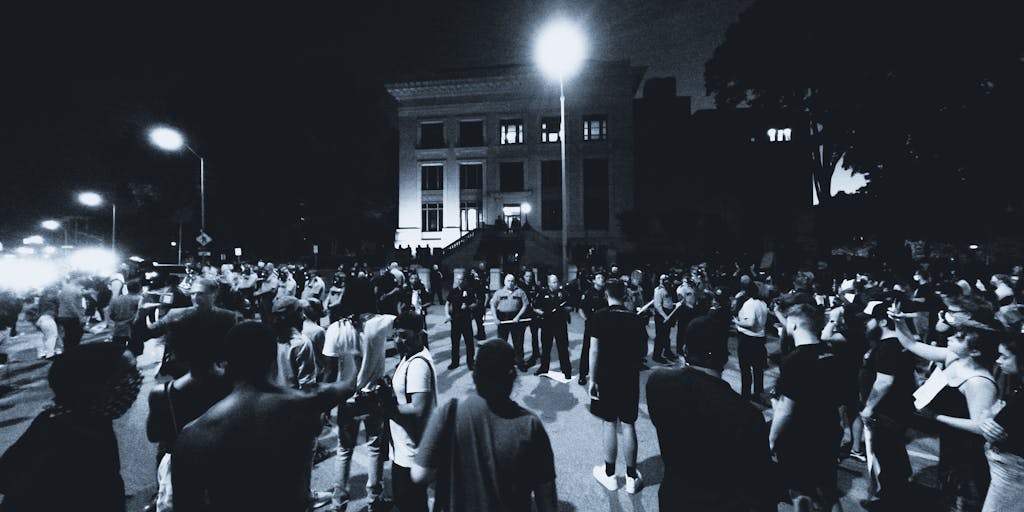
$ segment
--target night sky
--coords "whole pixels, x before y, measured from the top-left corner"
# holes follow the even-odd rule
[[[648,77],[676,75],[679,94],[694,96],[694,108],[711,108],[703,86],[703,65],[749,0],[528,2],[333,2],[328,5],[230,8],[172,3],[137,4],[134,9],[67,10],[51,6],[31,12],[6,9],[0,15],[0,41],[4,50],[4,94],[0,97],[2,176],[0,211],[0,241],[10,248],[45,219],[76,215],[89,231],[109,237],[109,210],[90,210],[74,203],[74,191],[94,190],[118,202],[118,238],[127,251],[142,252],[157,259],[170,260],[179,218],[184,220],[186,242],[198,232],[198,160],[189,153],[165,154],[147,145],[145,128],[160,122],[179,127],[207,162],[207,229],[221,247],[245,246],[249,255],[285,256],[289,246],[315,241],[323,233],[387,240],[392,236],[397,148],[393,107],[382,86],[386,81],[408,79],[443,69],[529,61],[534,35],[544,21],[562,14],[581,23],[589,33],[592,59],[623,59],[649,66]]]

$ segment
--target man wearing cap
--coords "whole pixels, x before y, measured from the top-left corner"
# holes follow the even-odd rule
[[[656,369],[646,384],[646,397],[650,418],[656,428],[665,469],[659,492],[659,510],[708,510],[738,512],[776,510],[775,497],[769,484],[772,467],[767,439],[768,433],[762,414],[748,401],[740,397],[722,377],[722,371],[728,359],[727,343],[730,313],[728,305],[716,303],[708,314],[694,319],[688,324],[683,350],[686,366],[678,369]]]
[[[493,294],[490,304],[492,312],[498,323],[498,338],[507,341],[511,334],[512,345],[515,350],[517,361],[517,365],[521,371],[525,371],[524,351],[525,323],[520,323],[524,319],[524,315],[529,305],[529,300],[525,292],[516,286],[516,278],[514,274],[507,274],[504,279],[504,287]]]
[[[865,427],[867,453],[870,460],[874,461],[870,468],[870,475],[874,483],[875,493],[864,505],[868,510],[896,509],[906,505],[908,482],[912,472],[905,441],[907,423],[914,411],[913,394],[916,388],[914,356],[901,346],[893,321],[886,316],[892,302],[870,301],[863,312],[869,344],[875,347],[866,357],[865,385],[870,385],[870,391],[861,414]]]
[[[590,373],[593,377],[589,390],[591,397],[591,413],[603,420],[604,464],[593,467],[593,476],[607,489],[615,491],[618,487],[615,475],[615,466],[618,446],[616,433],[620,424],[624,434],[623,452],[626,464],[626,493],[634,494],[642,488],[643,482],[642,477],[636,467],[637,449],[637,438],[634,424],[638,416],[639,396],[639,344],[647,338],[646,325],[637,314],[626,309],[623,303],[627,296],[625,284],[620,280],[613,280],[606,285],[602,284],[606,297],[607,308],[596,308],[587,320],[590,333],[593,337],[589,352]],[[581,382],[585,382],[585,377],[581,377]]]
[[[272,311],[272,327],[278,340],[278,347],[275,374],[278,386],[305,389],[315,384],[317,369],[312,342],[302,334],[303,320],[302,303],[292,295],[275,298]]]

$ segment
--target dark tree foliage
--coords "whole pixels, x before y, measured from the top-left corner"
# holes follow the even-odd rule
[[[705,68],[706,87],[720,109],[747,107],[798,115],[806,122],[793,130],[809,138],[808,163],[820,186],[819,199],[827,200],[832,174],[838,162],[870,177],[869,193],[876,207],[932,216],[937,206],[951,206],[1006,216],[1018,209],[1022,180],[1016,154],[1024,133],[1021,127],[1024,56],[1020,27],[1021,2],[948,3],[944,2],[893,2],[874,0],[757,0],[729,29],[725,39]]]

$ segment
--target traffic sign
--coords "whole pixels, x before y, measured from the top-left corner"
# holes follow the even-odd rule
[[[201,245],[199,246],[205,246],[214,240],[209,235],[201,231],[199,235],[196,237],[196,241]]]

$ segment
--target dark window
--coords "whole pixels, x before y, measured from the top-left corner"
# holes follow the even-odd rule
[[[441,165],[423,165],[421,168],[421,190],[443,190],[443,181],[444,167]]]
[[[465,190],[477,190],[482,189],[482,164],[460,164],[460,189]]]
[[[600,141],[607,140],[607,116],[583,116],[583,141]]]
[[[546,117],[541,119],[541,143],[559,143],[560,121],[560,117]]]
[[[484,146],[484,134],[483,121],[461,121],[459,124],[459,145],[465,147]]]
[[[522,119],[514,119],[510,120],[502,120],[500,126],[500,142],[502,145],[511,144],[520,144],[524,143],[524,124]]]
[[[443,203],[423,203],[421,213],[422,211],[422,232],[440,232],[442,229],[443,207]]]
[[[420,143],[419,147],[424,149],[435,148],[441,148],[446,147],[444,135],[444,123],[420,123]]]
[[[558,230],[562,228],[561,178],[561,161],[541,161],[541,230]]]
[[[605,230],[609,228],[609,182],[608,161],[604,159],[585,159],[583,172],[584,200],[584,229],[591,230]]]
[[[515,192],[524,190],[524,166],[523,162],[504,162],[500,164],[500,191],[505,192]]]

